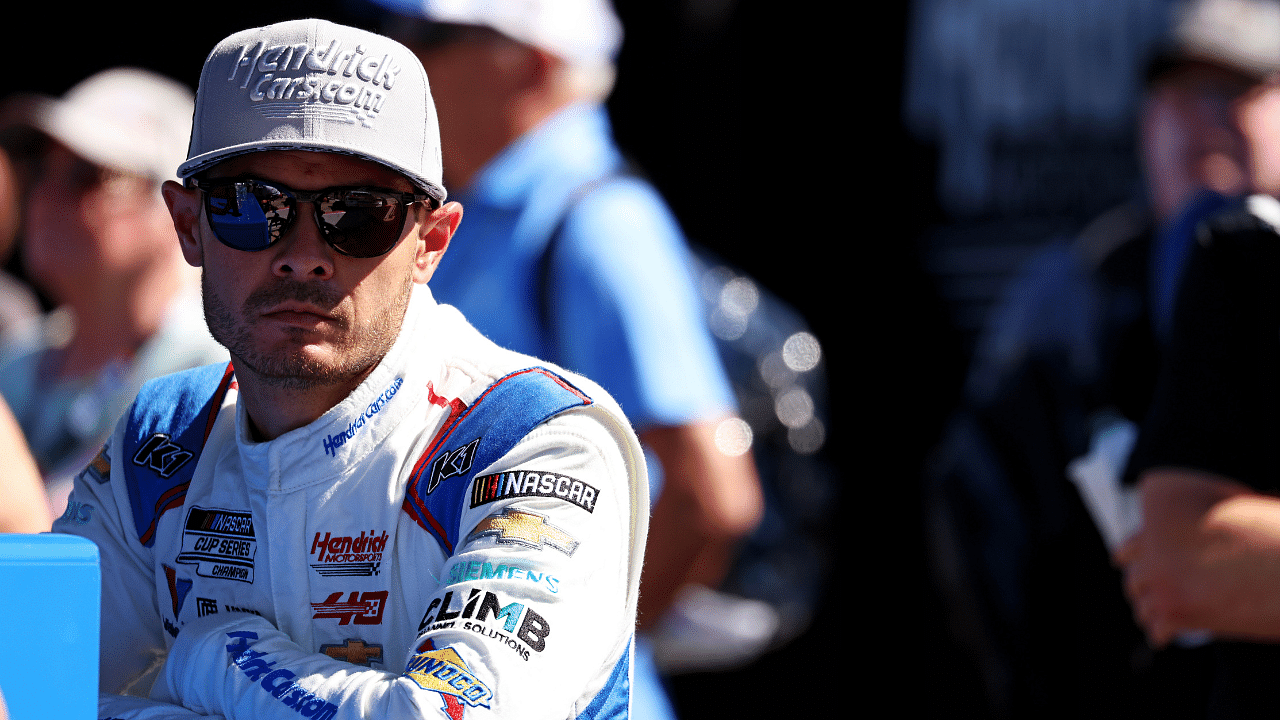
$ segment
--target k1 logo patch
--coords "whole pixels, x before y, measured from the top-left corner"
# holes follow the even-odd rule
[[[169,435],[162,433],[156,433],[144,443],[135,454],[132,461],[136,465],[154,470],[161,478],[169,478],[195,456],[192,452],[171,441]]]
[[[432,464],[426,490],[427,495],[433,492],[440,482],[449,478],[462,475],[469,471],[474,461],[480,438],[476,438],[469,444],[441,456]]]

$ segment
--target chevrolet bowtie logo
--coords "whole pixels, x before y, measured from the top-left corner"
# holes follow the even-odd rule
[[[520,544],[535,548],[549,546],[571,556],[580,543],[576,539],[563,530],[546,522],[545,517],[535,513],[507,508],[500,514],[490,515],[480,522],[466,538],[468,542],[485,535],[495,535],[498,542]]]
[[[321,652],[331,657],[349,662],[357,665],[370,666],[371,662],[381,662],[382,650],[381,645],[366,645],[361,639],[348,639],[342,645],[332,644],[321,645]]]

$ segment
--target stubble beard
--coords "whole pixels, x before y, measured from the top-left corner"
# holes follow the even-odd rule
[[[275,388],[296,391],[358,383],[379,363],[394,343],[402,325],[412,288],[412,279],[407,277],[400,292],[391,302],[385,303],[367,325],[352,332],[350,316],[342,314],[333,319],[337,336],[330,341],[330,358],[320,358],[306,351],[304,344],[307,331],[297,328],[290,329],[289,343],[271,350],[260,349],[255,343],[253,329],[260,310],[290,299],[305,302],[326,309],[337,308],[342,299],[341,293],[330,286],[319,283],[280,279],[251,293],[237,315],[210,286],[207,273],[202,273],[202,291],[205,317],[211,336],[228,350],[237,368],[243,368]]]

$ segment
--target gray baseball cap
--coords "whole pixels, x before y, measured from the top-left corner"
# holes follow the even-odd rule
[[[369,160],[396,170],[440,203],[445,199],[438,122],[425,71],[414,54],[396,41],[373,33],[317,19],[289,21],[235,33],[218,44],[206,59],[200,76],[187,160],[178,167],[178,176],[185,179],[231,157],[266,150],[298,150],[340,153]]]

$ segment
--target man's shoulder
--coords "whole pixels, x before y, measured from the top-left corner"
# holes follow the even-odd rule
[[[480,333],[455,307],[442,305],[437,308],[438,329],[444,331],[441,337],[448,343],[442,358],[443,369],[437,393],[447,393],[469,405],[497,385],[506,384],[513,388],[545,386],[549,383],[559,383],[578,392],[590,400],[590,404],[599,404],[622,415],[612,397],[600,385],[586,377],[549,361],[500,346]]]
[[[213,394],[231,370],[228,362],[217,362],[210,364],[181,370],[153,378],[143,383],[135,401],[135,407],[158,408],[172,407],[177,403],[205,393]]]

